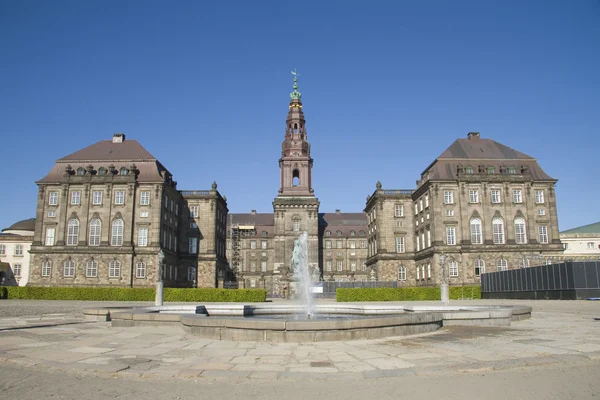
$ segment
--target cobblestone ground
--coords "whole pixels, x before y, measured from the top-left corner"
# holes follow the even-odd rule
[[[600,393],[600,302],[570,301],[520,301],[503,303],[532,305],[534,312],[531,319],[512,323],[511,327],[453,327],[429,334],[381,339],[340,342],[297,343],[232,342],[205,339],[186,334],[178,327],[112,328],[108,322],[84,322],[80,309],[107,303],[14,301],[0,301],[0,390],[6,394],[18,393],[17,398],[38,398],[43,382],[65,382],[63,395],[59,386],[51,386],[57,398],[80,398],[78,390],[85,394],[82,398],[120,398],[133,391],[153,393],[155,398],[177,398],[177,390],[184,399],[200,387],[207,397],[219,395],[270,398],[313,398],[319,393],[330,393],[331,397],[358,398],[372,397],[391,398],[410,393],[415,396],[431,394],[448,385],[450,397],[478,393],[478,398],[487,398],[482,393],[506,396],[516,392],[515,398],[587,398]],[[502,302],[484,301],[470,304],[498,304]],[[482,392],[469,392],[471,383]],[[303,392],[315,394],[310,397],[301,396]],[[496,393],[487,392],[492,388],[499,389]],[[502,385],[512,388],[500,391]]]

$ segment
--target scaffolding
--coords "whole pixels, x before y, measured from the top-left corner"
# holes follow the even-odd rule
[[[256,234],[255,226],[247,224],[236,224],[233,220],[233,215],[230,215],[230,227],[231,249],[231,256],[230,269],[237,278],[242,270],[241,241],[242,238],[246,237],[255,236]]]

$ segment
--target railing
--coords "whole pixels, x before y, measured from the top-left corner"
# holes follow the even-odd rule
[[[415,190],[400,189],[402,190],[383,190],[384,194],[388,194],[391,195],[395,194],[402,195],[412,195],[414,191]]]
[[[211,193],[211,191],[205,190],[183,190],[179,193],[183,196],[209,196]]]

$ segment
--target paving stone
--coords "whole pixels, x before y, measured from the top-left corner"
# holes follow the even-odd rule
[[[230,362],[230,363],[235,364],[255,364],[259,358],[260,357],[248,356],[242,356],[240,357],[234,357]]]
[[[368,363],[380,369],[394,369],[411,368],[415,367],[415,364],[410,363],[406,361],[400,359],[388,358],[375,358],[371,359],[364,360]]]
[[[194,364],[190,367],[194,369],[205,370],[228,370],[232,368],[233,366],[232,364],[226,363],[209,362],[207,363],[202,363]]]
[[[338,369],[333,367],[319,367],[301,366],[297,366],[299,367],[294,367],[288,368],[289,373],[290,372],[294,372],[313,373],[333,373],[338,372]]]
[[[405,368],[403,369],[394,369],[382,370],[380,369],[371,371],[367,371],[363,372],[363,377],[368,378],[377,378],[394,377],[401,376],[416,375],[416,371],[411,368]]]
[[[255,371],[257,372],[252,372],[249,376],[249,378],[254,379],[263,379],[271,381],[278,379],[279,375],[279,373],[277,372],[263,371]]]
[[[91,347],[90,347],[79,347],[68,350],[68,351],[73,352],[80,353],[99,354],[106,353],[110,352],[114,350],[114,348]]]
[[[245,371],[271,371],[276,372],[285,371],[286,367],[280,365],[270,364],[238,364],[233,367],[232,370]]]
[[[375,370],[375,367],[365,363],[359,362],[336,362],[334,366],[340,370],[338,371],[349,372],[359,372]]]
[[[242,371],[220,370],[204,370],[200,375],[200,377],[211,378],[230,378],[235,377],[240,378],[247,377],[252,373],[249,371]]]

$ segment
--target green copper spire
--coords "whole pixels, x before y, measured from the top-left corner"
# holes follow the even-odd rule
[[[301,94],[298,90],[298,79],[299,73],[298,75],[295,69],[291,72],[294,77],[293,82],[294,82],[293,87],[293,92],[290,93],[290,98],[293,100],[300,100],[301,98]]]

